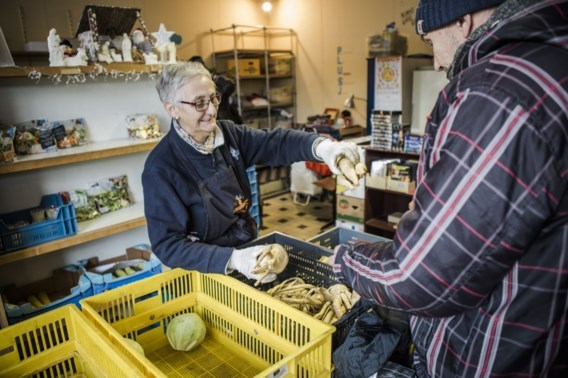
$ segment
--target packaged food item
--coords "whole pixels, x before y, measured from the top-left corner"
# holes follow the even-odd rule
[[[57,149],[53,133],[52,125],[45,119],[39,119],[15,124],[16,128],[16,132],[14,140],[14,146],[16,154],[20,155],[24,155],[55,151]]]
[[[129,137],[136,139],[143,139],[141,140],[157,138],[162,135],[159,125],[158,120],[156,115],[150,114],[134,114],[126,117],[127,126],[128,132]]]
[[[68,192],[70,201],[72,202],[75,207],[76,212],[77,222],[80,222],[95,219],[101,215],[97,208],[94,198],[88,195],[86,190],[82,189],[72,190],[73,191]]]
[[[16,131],[16,127],[8,123],[0,122],[0,163],[5,163],[14,161],[15,157],[15,152],[13,142],[15,135]]]
[[[95,204],[98,211],[103,214],[123,208],[131,205],[131,201],[128,189],[128,180],[126,175],[114,177],[99,180],[91,184],[87,191],[89,197],[93,198]]]
[[[85,122],[84,118],[77,118],[75,119],[71,119],[59,121],[55,121],[51,123],[55,140],[56,140],[57,148],[61,149],[79,146],[87,144],[87,136]]]

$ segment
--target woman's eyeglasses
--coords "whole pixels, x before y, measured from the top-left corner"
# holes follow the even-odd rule
[[[201,112],[206,111],[209,107],[209,103],[213,103],[214,106],[218,106],[221,100],[221,97],[219,93],[216,93],[211,96],[209,100],[200,100],[196,102],[180,101],[180,103],[185,104],[191,105],[195,107],[196,111]]]

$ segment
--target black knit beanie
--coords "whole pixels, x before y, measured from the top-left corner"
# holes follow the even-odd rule
[[[506,0],[420,0],[419,4],[416,11],[416,21],[415,28],[417,34],[421,35],[444,26],[456,20],[465,15],[502,4]]]

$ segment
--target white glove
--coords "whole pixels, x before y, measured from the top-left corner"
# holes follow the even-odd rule
[[[359,178],[356,172],[355,167],[359,161],[359,152],[356,144],[351,142],[337,142],[327,139],[317,145],[315,150],[316,156],[322,159],[329,167],[333,174],[342,175],[348,179],[352,184],[357,185],[359,181]],[[347,159],[350,164],[343,164],[341,169],[338,164],[341,159]]]
[[[260,276],[250,272],[254,268],[257,261],[257,257],[266,250],[270,249],[272,245],[261,245],[240,249],[234,249],[227,266],[227,273],[231,273],[235,269],[245,276],[250,279],[258,280]],[[269,273],[262,281],[262,283],[268,283],[276,280],[277,276],[273,273]]]
[[[337,162],[340,157],[344,157],[351,161],[354,166],[359,162],[359,153],[356,144],[351,142],[338,142],[327,139],[316,145],[315,155],[326,163],[334,174],[342,174],[337,165]]]

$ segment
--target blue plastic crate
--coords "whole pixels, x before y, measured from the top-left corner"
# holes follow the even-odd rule
[[[162,263],[153,255],[149,246],[144,244],[140,244],[127,249],[125,254],[101,261],[96,257],[79,261],[78,266],[85,272],[93,287],[94,294],[96,294],[158,274],[162,272]],[[134,260],[145,260],[141,269],[130,275],[119,277],[113,276],[112,272],[99,273],[95,272],[96,268],[106,266],[123,268],[131,265],[127,262]]]
[[[332,229],[316,236],[308,240],[311,243],[319,245],[332,251],[338,245],[354,240],[359,240],[373,242],[390,241],[390,239],[385,238],[375,235],[343,228],[339,227],[336,227]]]
[[[72,203],[64,204],[63,197],[59,194],[51,194],[43,196],[38,207],[13,212],[0,215],[0,254],[10,251],[16,250],[40,244],[78,233],[78,228],[75,209]],[[52,219],[41,221],[36,223],[32,223],[32,218],[31,211],[38,208],[43,209],[57,208],[57,215]],[[16,227],[11,226],[23,222],[28,224],[24,226]]]
[[[260,230],[261,226],[261,223],[260,208],[258,204],[259,203],[253,203],[249,210],[249,213],[256,223],[257,225],[258,230]]]
[[[259,202],[259,198],[258,185],[256,177],[256,168],[253,166],[246,169],[248,179],[250,184],[251,194],[251,203],[250,207],[249,212],[255,221],[260,230],[261,224],[261,218]]]
[[[80,308],[80,300],[94,294],[91,282],[82,271],[75,266],[70,265],[54,271],[52,277],[20,287],[12,285],[2,288],[2,293],[10,302],[4,304],[4,308],[7,318],[9,324],[14,324],[68,304],[75,304]],[[27,301],[27,297],[32,294],[37,296],[40,291],[44,291],[52,300],[51,303],[38,307],[34,307]],[[25,302],[17,306],[18,302]],[[64,292],[69,294],[62,295]],[[58,298],[52,299],[57,296]]]
[[[248,168],[247,167],[246,171],[249,182],[256,182],[256,167],[254,166],[252,166]]]

